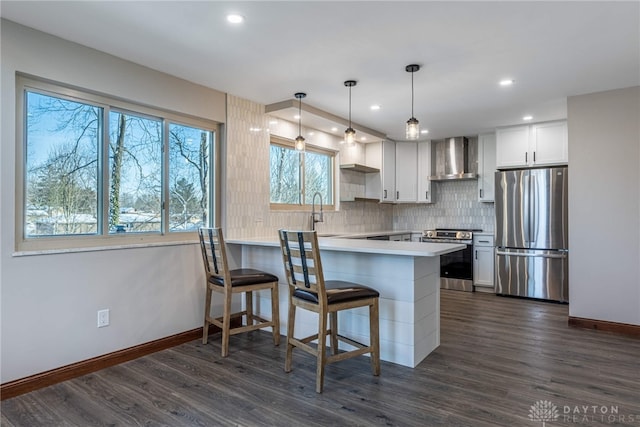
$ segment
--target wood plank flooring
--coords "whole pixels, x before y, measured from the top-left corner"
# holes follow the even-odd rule
[[[229,358],[221,359],[218,335],[204,345],[198,340],[1,402],[1,426],[342,426],[541,426],[543,419],[529,417],[533,404],[546,400],[556,406],[558,418],[546,420],[546,426],[640,426],[640,339],[610,333],[567,327],[568,306],[490,295],[442,290],[441,302],[441,346],[414,369],[383,362],[381,377],[372,376],[369,360],[365,356],[327,366],[324,393],[315,394],[315,363],[311,356],[299,351],[294,353],[293,372],[284,374],[285,344],[274,348],[270,333],[259,331],[231,337]]]

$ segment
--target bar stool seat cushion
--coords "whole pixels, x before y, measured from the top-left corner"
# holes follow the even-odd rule
[[[230,270],[231,282],[231,287],[236,287],[245,286],[264,283],[275,282],[279,280],[277,276],[260,270],[249,268],[242,268]],[[209,282],[218,286],[224,286],[224,281],[222,277],[217,277],[213,276],[209,278]]]
[[[327,296],[327,303],[329,304],[349,301],[380,296],[377,290],[361,285],[345,281],[335,280],[329,280],[324,282]],[[317,293],[301,288],[296,288],[293,293],[294,297],[314,303],[319,303]]]

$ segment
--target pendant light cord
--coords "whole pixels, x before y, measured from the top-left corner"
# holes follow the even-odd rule
[[[299,136],[301,136],[301,101],[302,97],[299,97],[299,112],[298,116],[299,126]]]
[[[349,128],[353,127],[352,126],[351,121],[351,86],[349,86]]]
[[[414,117],[414,77],[414,71],[412,71],[411,74],[411,79],[412,83],[411,84],[412,90],[411,88],[412,96],[412,103],[411,101],[412,106],[411,117]]]

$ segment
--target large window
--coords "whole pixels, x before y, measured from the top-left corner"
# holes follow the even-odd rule
[[[213,225],[214,196],[215,123],[178,115],[20,77],[18,89],[22,114],[18,123],[20,146],[18,172],[19,200],[17,232],[22,238],[17,239],[19,249],[48,249],[105,245],[106,239],[122,244],[128,241],[143,242],[180,240],[179,232],[194,231],[199,227]]]
[[[272,207],[293,208],[293,209],[312,204],[314,195],[319,193],[325,206],[331,208],[334,204],[334,192],[333,188],[334,162],[335,156],[333,152],[309,146],[302,152],[295,150],[292,144],[287,141],[273,138],[270,147],[270,199]],[[318,198],[315,203],[320,203]]]

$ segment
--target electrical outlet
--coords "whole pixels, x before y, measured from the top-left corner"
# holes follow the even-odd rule
[[[109,326],[109,321],[110,323],[109,316],[109,309],[102,309],[104,310],[99,310],[97,313],[97,327],[99,328]]]

